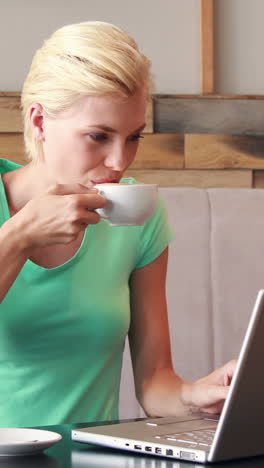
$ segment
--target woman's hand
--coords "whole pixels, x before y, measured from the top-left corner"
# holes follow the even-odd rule
[[[32,199],[18,212],[8,221],[16,224],[19,229],[26,249],[30,249],[40,247],[56,244],[66,244],[72,242],[78,235],[82,231],[90,224],[97,224],[100,220],[100,216],[93,210],[103,207],[107,201],[96,191],[80,184],[56,184],[49,189],[44,193]]]
[[[221,412],[229,390],[230,383],[232,379],[237,361],[233,359],[223,366],[217,369],[207,376],[200,379],[193,383],[183,383],[183,400],[195,411],[202,411],[213,414],[217,414]]]

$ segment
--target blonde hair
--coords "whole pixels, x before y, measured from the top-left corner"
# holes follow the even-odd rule
[[[85,95],[101,95],[114,94],[119,96],[128,97],[144,87],[150,93],[152,82],[150,71],[150,61],[140,52],[136,43],[128,34],[112,24],[94,21],[64,26],[53,33],[51,37],[45,41],[42,47],[36,52],[22,90],[21,101],[24,124],[24,138],[27,155],[31,159],[37,159],[42,153],[42,143],[35,138],[31,129],[30,116],[31,105],[35,102],[40,103],[46,115],[50,117],[55,117],[61,112],[69,107],[78,99]]]

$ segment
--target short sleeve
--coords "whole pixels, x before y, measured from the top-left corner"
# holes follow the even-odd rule
[[[167,214],[164,201],[160,199],[158,201],[157,208],[154,214],[145,224],[142,228],[140,239],[140,249],[137,263],[134,268],[140,268],[152,262],[156,258],[163,252],[170,242],[175,236],[174,232],[168,222]]]

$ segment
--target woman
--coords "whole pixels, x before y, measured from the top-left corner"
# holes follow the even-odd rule
[[[146,103],[151,89],[150,63],[139,51],[133,39],[115,26],[100,22],[88,22],[62,27],[52,35],[36,53],[22,91],[25,145],[30,160],[26,166],[20,167],[7,160],[1,160],[0,211],[0,263],[1,273],[0,382],[0,420],[2,426],[28,426],[116,419],[123,347],[128,332],[132,357],[137,397],[147,414],[153,416],[171,415],[196,409],[219,413],[226,397],[234,366],[232,362],[196,383],[184,382],[172,369],[165,295],[165,282],[169,241],[172,237],[161,202],[152,218],[143,226],[111,228],[94,210],[104,206],[105,200],[92,185],[107,182],[118,183],[134,159],[145,122]]]

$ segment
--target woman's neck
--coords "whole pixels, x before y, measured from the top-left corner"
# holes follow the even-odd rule
[[[19,211],[33,198],[47,189],[52,182],[48,177],[46,173],[44,164],[40,162],[36,163],[30,162],[26,166],[3,174],[2,178],[11,215],[12,215]]]

